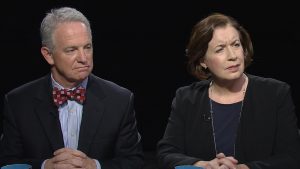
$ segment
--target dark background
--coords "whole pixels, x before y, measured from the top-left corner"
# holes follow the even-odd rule
[[[135,106],[139,130],[142,136],[144,149],[149,152],[155,150],[157,141],[162,137],[170,111],[171,102],[177,88],[183,85],[187,85],[196,80],[187,73],[185,65],[186,60],[184,52],[192,27],[195,23],[212,12],[221,12],[234,17],[246,28],[251,35],[254,47],[254,62],[246,71],[256,75],[275,78],[286,82],[291,85],[298,118],[300,118],[299,107],[300,96],[299,85],[298,64],[300,48],[299,18],[297,14],[299,10],[296,4],[291,2],[262,4],[258,2],[209,1],[195,2],[190,1],[174,2],[156,1],[119,2],[111,1],[107,2],[87,1],[67,1],[49,0],[40,2],[23,1],[19,2],[10,1],[6,4],[1,4],[0,16],[1,44],[1,67],[1,97],[10,90],[27,82],[43,76],[49,72],[49,67],[40,54],[40,46],[39,25],[45,14],[50,8],[64,6],[74,7],[83,12],[90,21],[93,32],[94,52],[94,68],[93,73],[103,78],[114,82],[131,90],[135,95]],[[3,98],[0,105],[3,110]]]

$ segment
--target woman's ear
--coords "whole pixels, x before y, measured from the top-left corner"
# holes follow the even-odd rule
[[[41,52],[44,58],[48,63],[48,64],[53,65],[54,63],[53,55],[52,54],[50,50],[48,50],[50,49],[46,47],[42,47],[41,50]]]
[[[200,62],[200,65],[205,69],[207,69],[207,66],[204,62]]]

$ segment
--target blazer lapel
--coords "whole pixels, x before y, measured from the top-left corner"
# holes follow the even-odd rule
[[[54,151],[60,148],[64,147],[63,137],[62,134],[60,124],[58,111],[57,107],[53,104],[51,93],[52,93],[51,86],[50,77],[47,76],[44,81],[47,82],[40,88],[39,92],[40,91],[37,96],[36,109],[35,108],[36,113],[39,118],[42,125],[51,144]]]
[[[253,91],[254,89],[252,84],[253,82],[252,76],[250,74],[246,74],[248,77],[248,84],[246,92],[244,97],[242,110],[236,138],[236,157],[242,162],[244,161],[246,156],[245,152],[244,147],[247,147],[247,141],[253,139],[251,135],[247,133],[252,133],[253,129],[252,129],[254,118],[254,114],[251,112],[255,112],[253,105],[257,97],[258,96],[255,96]]]
[[[198,121],[197,125],[202,134],[198,136],[195,136],[196,139],[199,139],[199,143],[200,142],[206,141],[205,145],[209,151],[207,152],[215,152],[214,141],[212,123],[212,115],[210,111],[210,100],[208,91],[210,82],[210,80],[206,80],[201,83],[206,83],[201,87],[203,88],[198,88],[199,92],[195,97],[194,100],[193,98],[195,108],[193,108],[195,117],[193,118],[198,119],[195,121]],[[215,157],[215,153],[206,154],[211,157]]]
[[[95,78],[91,75],[89,80],[86,95],[86,102],[84,103],[81,123],[80,130],[78,145],[78,150],[80,150],[86,153],[88,152],[89,148],[90,145],[97,130],[99,124],[101,120],[102,115],[104,111],[104,107],[103,98],[105,97],[104,93],[101,89],[101,87],[96,85]]]

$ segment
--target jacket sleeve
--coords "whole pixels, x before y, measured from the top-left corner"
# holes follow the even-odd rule
[[[185,155],[184,150],[184,137],[185,119],[184,112],[182,106],[182,102],[180,93],[180,89],[178,89],[176,93],[176,95],[172,102],[171,111],[163,138],[160,140],[157,146],[158,151],[157,152],[158,164],[160,168],[165,169],[174,169],[175,166],[179,165],[183,165],[192,164],[200,160],[200,159],[193,157],[192,157]]]
[[[2,166],[8,164],[25,163],[29,164],[33,166],[33,168],[40,168],[41,165],[44,159],[32,158],[22,158],[23,154],[25,153],[24,150],[22,142],[22,136],[18,129],[18,126],[16,122],[16,118],[14,113],[12,112],[11,105],[8,100],[9,100],[7,95],[5,95],[4,105],[3,118],[3,127],[3,136],[1,137],[0,146],[0,166]]]

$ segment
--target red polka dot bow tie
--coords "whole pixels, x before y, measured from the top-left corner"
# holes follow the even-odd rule
[[[59,106],[63,104],[68,100],[72,100],[76,101],[82,105],[85,99],[85,92],[86,92],[85,88],[81,87],[76,88],[75,90],[61,89],[60,90],[56,87],[53,88],[53,93],[52,91],[53,97],[53,98],[55,105]]]

